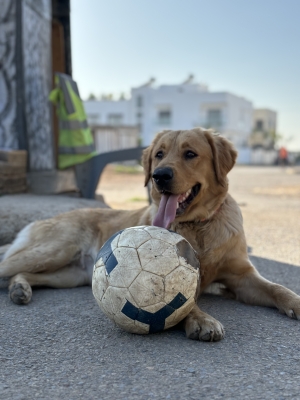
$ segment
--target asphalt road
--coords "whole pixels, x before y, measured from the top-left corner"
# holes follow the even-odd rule
[[[0,290],[0,399],[131,399],[300,399],[300,321],[291,320],[274,309],[249,306],[209,294],[200,298],[199,304],[201,308],[222,322],[226,330],[226,335],[223,341],[215,343],[198,342],[186,339],[183,330],[173,329],[163,333],[141,336],[126,333],[112,324],[99,309],[89,287],[64,290],[42,289],[33,290],[33,302],[26,306],[18,306],[9,301],[6,290]],[[264,277],[289,287],[300,295],[300,270],[298,262],[291,262],[299,259],[299,198],[291,195],[285,198],[266,193],[254,194],[256,187],[274,187],[267,182],[273,182],[270,176],[258,178],[252,175],[241,181],[245,175],[242,170],[233,178],[233,188],[241,204],[253,256],[252,260]],[[253,180],[253,190],[243,190],[244,184]],[[276,187],[281,187],[289,178],[282,174],[280,183]],[[284,264],[285,251],[288,264]]]
[[[292,320],[273,309],[249,306],[233,301],[210,295],[203,296],[199,303],[202,308],[221,321],[227,330],[225,339],[216,343],[198,342],[186,339],[183,331],[176,329],[162,333],[143,336],[129,334],[114,326],[100,311],[88,287],[65,290],[39,289],[34,291],[33,301],[27,306],[17,306],[9,300],[6,292],[0,290],[0,326],[1,330],[0,347],[0,399],[7,399],[153,399],[295,399],[300,397],[300,322]],[[284,284],[300,294],[300,268],[262,259],[254,258],[254,262],[265,277]]]

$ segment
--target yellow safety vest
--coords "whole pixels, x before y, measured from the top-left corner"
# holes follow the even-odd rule
[[[51,92],[48,99],[53,102],[56,106],[59,123],[58,156],[58,168],[63,169],[83,162],[91,158],[96,154],[93,136],[87,122],[85,111],[81,100],[76,82],[68,75],[60,73],[55,73],[55,81],[56,87]]]

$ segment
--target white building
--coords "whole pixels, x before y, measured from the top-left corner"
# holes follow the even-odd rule
[[[102,153],[129,148],[133,148],[139,146],[139,129],[137,126],[123,125],[91,125],[95,144],[96,149],[97,153]]]
[[[263,108],[265,109],[255,109],[253,115],[253,131],[249,138],[248,144],[251,148],[251,155],[250,164],[266,164],[270,165],[275,164],[278,156],[278,152],[275,148],[276,142],[277,114],[275,111],[269,109]]]
[[[255,109],[253,115],[253,132],[249,139],[249,145],[254,148],[274,149],[276,138],[277,114],[276,112],[268,109]]]
[[[253,119],[254,131],[272,132],[276,132],[277,124],[277,114],[275,111],[268,109],[255,109],[253,115]]]
[[[85,107],[88,120],[91,124],[132,125],[139,125],[141,134],[142,144],[149,145],[156,133],[164,129],[189,129],[200,126],[214,129],[222,134],[232,141],[238,149],[247,147],[253,124],[253,108],[251,102],[243,98],[227,92],[210,92],[206,86],[194,82],[192,76],[181,84],[156,86],[153,78],[149,83],[131,90],[131,99],[115,101],[108,100],[94,101],[85,101]]]
[[[88,121],[90,125],[135,125],[131,115],[132,104],[132,100],[120,100],[116,101],[110,100],[88,100],[84,102],[84,103]]]

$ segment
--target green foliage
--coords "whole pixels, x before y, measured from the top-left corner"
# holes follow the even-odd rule
[[[88,100],[97,100],[96,96],[92,93],[90,93],[88,97]]]
[[[149,201],[145,198],[139,197],[132,197],[134,198],[130,198],[129,201],[134,202],[147,202]]]
[[[111,93],[107,93],[109,94],[102,94],[101,96],[101,100],[111,100],[109,101],[113,100],[113,94]]]
[[[115,166],[115,172],[119,173],[130,174],[142,174],[143,172],[143,171],[140,165],[133,165],[135,166],[122,165],[120,164]]]

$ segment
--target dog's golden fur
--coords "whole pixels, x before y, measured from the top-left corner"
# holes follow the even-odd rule
[[[220,136],[214,135],[208,130],[198,128],[187,131],[165,131],[158,134],[151,145],[143,153],[143,163],[147,184],[157,168],[170,168],[173,172],[170,192],[178,196],[198,184],[202,185],[199,192],[181,215],[177,215],[170,228],[185,237],[197,252],[200,262],[201,282],[198,292],[203,292],[213,281],[222,284],[225,293],[245,303],[256,305],[275,307],[290,317],[300,319],[300,297],[285,287],[268,281],[259,274],[249,260],[240,209],[228,192],[227,174],[234,166],[237,154],[232,144]],[[115,232],[126,227],[151,224],[156,213],[162,195],[157,184],[153,181],[152,192],[153,202],[151,206],[134,211],[122,211],[103,209],[91,209],[75,210],[45,221],[39,221],[29,225],[20,233],[0,264],[0,277],[11,277],[9,287],[10,297],[15,303],[25,304],[30,301],[32,294],[31,286],[42,285],[59,288],[73,287],[91,284],[91,268],[97,252],[103,243]],[[193,339],[210,340],[219,340],[225,335],[222,324],[195,306],[184,322],[187,336]],[[188,151],[193,157],[186,157]]]

